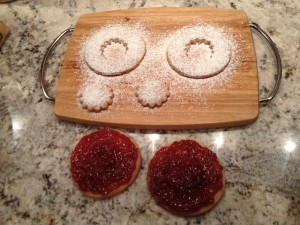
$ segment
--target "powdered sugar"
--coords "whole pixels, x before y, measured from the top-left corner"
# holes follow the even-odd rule
[[[180,34],[172,39],[170,44],[167,49],[167,56],[170,66],[181,75],[193,78],[206,78],[217,74],[224,70],[228,64],[231,58],[231,40],[222,30],[210,25],[199,25],[197,26],[187,27],[181,30]]]
[[[84,52],[85,60],[87,64],[93,71],[102,75],[110,76],[119,75],[126,73],[135,68],[140,63],[144,56],[146,52],[146,47],[145,43],[143,39],[137,32],[134,28],[124,25],[118,24],[110,24],[97,31],[88,38],[85,44]]]
[[[121,110],[120,102],[126,102],[128,108],[131,108],[133,113],[140,114],[154,114],[161,110],[167,109],[172,105],[172,101],[181,102],[178,107],[185,108],[188,114],[193,111],[193,106],[187,103],[192,100],[203,107],[208,107],[213,110],[214,104],[207,101],[208,96],[215,93],[222,88],[225,89],[230,87],[232,78],[232,73],[239,64],[238,46],[233,36],[226,33],[224,29],[213,24],[200,24],[190,25],[186,27],[179,27],[175,30],[170,30],[166,27],[167,32],[158,34],[151,30],[147,30],[147,26],[142,24],[126,24],[127,28],[135,31],[136,34],[142,37],[147,47],[145,56],[137,68],[121,76],[113,77],[101,76],[89,68],[84,59],[84,50],[88,37],[84,39],[80,48],[81,52],[79,59],[80,71],[80,79],[84,82],[89,81],[95,83],[100,83],[103,85],[108,85],[114,90],[114,104],[105,111],[109,115],[109,110]],[[225,69],[215,76],[204,79],[194,79],[186,77],[180,75],[170,67],[167,58],[166,53],[171,41],[186,29],[192,29],[198,26],[208,26],[212,29],[216,28],[220,32],[226,36],[228,44],[230,44],[231,56],[230,61]],[[153,81],[156,80],[168,84],[171,96],[166,104],[162,107],[150,109],[139,104],[135,95],[137,88],[144,82]],[[105,31],[106,27],[121,26],[125,26],[121,23],[111,23],[99,29]],[[104,115],[104,110],[100,115]],[[122,39],[121,35],[119,38]]]
[[[102,110],[107,109],[109,105],[111,105],[113,100],[113,96],[114,96],[112,91],[108,86],[95,82],[97,83],[88,83],[83,85],[79,91],[77,95],[78,98],[80,103],[83,107],[83,108],[87,109],[92,112],[99,112]]]
[[[170,95],[169,89],[167,85],[162,82],[158,80],[154,80],[150,81],[146,81],[140,84],[138,88],[137,95],[136,93],[139,102],[144,106],[151,107],[149,108],[159,107],[164,103],[165,103]]]

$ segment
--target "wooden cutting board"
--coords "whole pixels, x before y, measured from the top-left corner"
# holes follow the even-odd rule
[[[9,26],[8,28],[4,23],[5,22],[0,21],[0,49],[1,47],[8,36],[10,32]]]
[[[258,115],[258,78],[255,51],[247,17],[243,11],[205,8],[153,8],[149,9],[137,9],[110,11],[83,15],[79,18],[69,43],[60,75],[55,103],[55,113],[61,119],[91,124],[125,128],[166,129],[206,128],[242,125],[254,122]],[[178,28],[197,23],[209,23],[222,27],[227,33],[236,37],[238,52],[239,62],[229,74],[230,78],[211,87],[207,81],[198,87],[200,91],[183,88],[179,85],[171,86],[171,95],[167,102],[159,108],[153,109],[146,108],[139,104],[135,97],[135,90],[132,84],[122,84],[113,88],[123,90],[116,93],[122,96],[116,96],[113,103],[107,110],[97,113],[91,113],[79,106],[76,95],[85,78],[82,73],[79,58],[82,40],[92,34],[93,30],[101,27],[110,22],[139,23],[151,31],[151,36],[155,36],[175,32]],[[185,79],[191,78],[183,78],[182,85],[184,86]],[[147,77],[152,74],[142,74]]]

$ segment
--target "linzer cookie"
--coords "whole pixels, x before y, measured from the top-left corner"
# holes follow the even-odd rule
[[[206,212],[216,205],[222,196],[225,188],[225,177],[223,168],[215,153],[193,140],[180,140],[182,141],[177,141],[168,146],[161,148],[154,156],[150,163],[148,171],[148,184],[151,194],[159,205],[173,214],[185,216],[195,216]]]
[[[117,194],[128,188],[135,180],[139,172],[141,164],[141,157],[140,152],[136,144],[126,135],[116,130],[108,129],[103,129],[94,132],[88,135],[84,136],[76,146],[70,158],[71,167],[70,169],[73,180],[77,187],[87,196],[97,198],[106,198]]]
[[[184,28],[180,31],[178,35],[173,38],[167,50],[167,56],[169,64],[175,71],[184,76],[192,78],[207,78],[222,72],[227,66],[231,58],[231,52],[233,47],[233,42],[229,36],[225,34],[222,29],[211,25],[197,25]]]
[[[146,52],[146,45],[143,39],[134,28],[126,25],[118,24],[109,24],[102,28],[91,35],[86,42],[84,47],[84,51],[85,60],[88,65],[93,71],[102,75],[109,76],[121,75],[130,71],[134,69],[139,65],[143,58]]]
[[[150,108],[159,107],[168,100],[168,99],[170,95],[169,88],[167,84],[162,82],[158,80],[154,81],[146,81],[140,84],[136,93],[137,98],[140,103],[144,106]]]
[[[91,112],[100,112],[101,110],[105,110],[112,104],[114,95],[112,89],[105,85],[98,83],[88,83],[83,85],[77,94],[78,100],[81,106]]]

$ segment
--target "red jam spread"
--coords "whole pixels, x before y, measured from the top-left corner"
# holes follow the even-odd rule
[[[223,186],[223,178],[222,167],[218,161],[216,154],[207,148],[200,145],[196,142],[191,140],[183,140],[181,141],[175,142],[170,146],[161,148],[150,162],[148,174],[149,184],[149,188],[152,195],[160,205],[165,206],[166,208],[178,213],[193,213],[198,211],[203,207],[209,206],[214,203],[214,196]]]
[[[120,186],[129,182],[136,167],[136,161],[138,157],[138,150],[134,143],[125,135],[115,130],[107,129],[103,129],[92,133],[82,138],[75,148],[70,158],[71,164],[71,173],[74,180],[83,192],[91,192],[94,194],[106,195]]]

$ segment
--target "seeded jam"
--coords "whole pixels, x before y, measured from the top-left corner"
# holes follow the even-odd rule
[[[214,196],[223,186],[223,169],[218,160],[216,154],[207,148],[200,145],[196,142],[191,140],[183,140],[181,141],[175,142],[170,146],[161,148],[150,162],[148,173],[148,180],[150,192],[159,205],[171,211],[179,214],[186,213],[193,213],[198,211],[202,208],[210,205],[214,203]]]
[[[105,195],[116,189],[122,185],[129,182],[136,167],[136,161],[138,157],[138,150],[134,143],[125,135],[115,130],[109,129],[102,129],[85,136],[82,138],[75,148],[70,158],[71,166],[71,172],[73,179],[78,185],[80,190],[84,192],[90,192],[94,194],[98,194]]]

